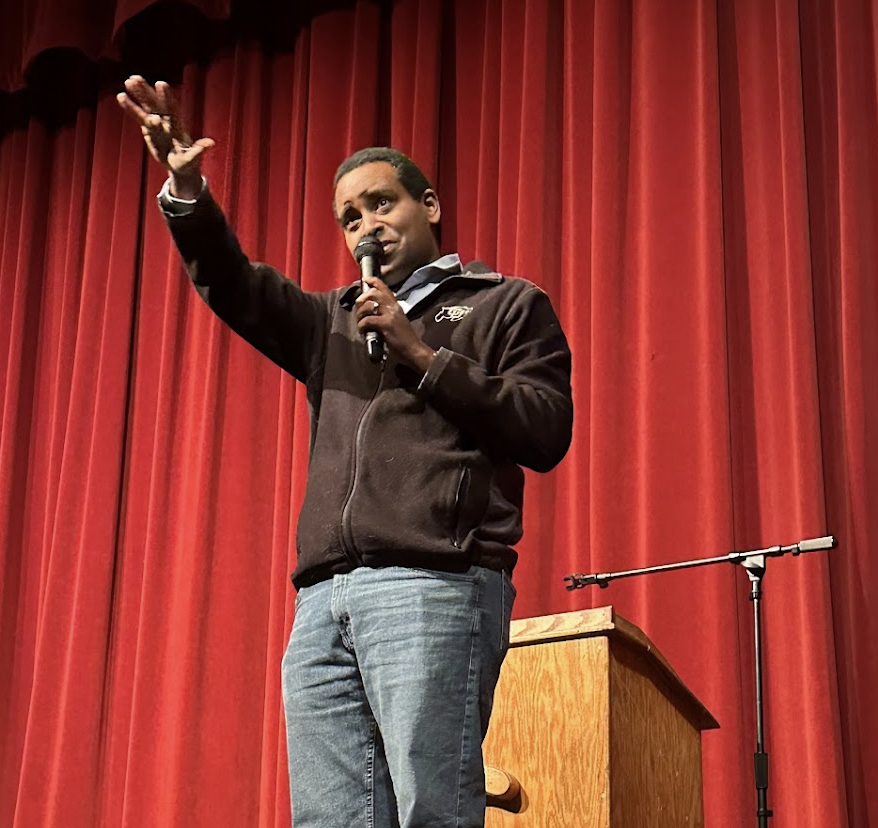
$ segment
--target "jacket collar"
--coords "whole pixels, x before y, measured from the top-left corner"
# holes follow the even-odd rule
[[[501,274],[494,272],[483,262],[476,260],[462,267],[462,273],[450,273],[441,283],[442,285],[463,282],[474,282],[489,285],[495,285],[501,283],[504,278]],[[340,306],[345,310],[350,311],[355,301],[363,291],[361,281],[357,280],[344,290],[339,299]]]

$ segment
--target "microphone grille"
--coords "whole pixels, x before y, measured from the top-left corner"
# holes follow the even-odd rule
[[[383,249],[381,244],[377,237],[373,235],[367,235],[362,237],[355,247],[354,254],[355,259],[359,263],[367,256],[373,257],[380,261],[383,254]]]

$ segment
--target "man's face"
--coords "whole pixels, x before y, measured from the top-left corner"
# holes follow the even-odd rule
[[[432,229],[440,220],[440,208],[435,192],[429,189],[418,199],[414,199],[400,182],[395,169],[387,162],[372,162],[359,167],[344,175],[336,187],[334,203],[336,216],[343,230],[347,247],[352,254],[360,239],[369,233],[377,236],[383,247],[384,262],[381,267],[381,279],[392,288],[398,286],[417,268],[436,259],[439,255],[438,246]]]

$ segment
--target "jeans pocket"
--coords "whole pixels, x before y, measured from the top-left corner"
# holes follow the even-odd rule
[[[303,603],[313,595],[318,593],[322,589],[332,589],[332,580],[327,581],[322,581],[299,589],[296,594],[294,602],[294,611],[298,611]]]
[[[309,588],[307,587],[303,587],[297,591],[294,602],[294,611],[298,611],[301,604],[305,597],[305,594]]]

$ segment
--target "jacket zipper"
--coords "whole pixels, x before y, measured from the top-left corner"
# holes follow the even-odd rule
[[[351,480],[348,492],[343,505],[341,542],[345,556],[352,565],[358,566],[363,564],[362,557],[356,548],[351,523],[352,505],[359,475],[359,460],[360,450],[363,439],[364,427],[367,416],[381,389],[385,373],[386,359],[381,362],[378,382],[372,396],[363,409],[357,422],[355,440],[353,451]]]

